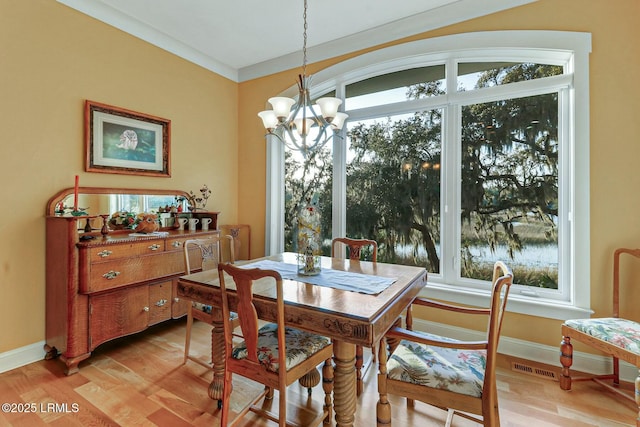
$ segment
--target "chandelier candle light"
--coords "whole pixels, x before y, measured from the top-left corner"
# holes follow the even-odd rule
[[[309,90],[311,83],[311,76],[306,76],[307,52],[307,0],[305,0],[303,18],[304,22],[303,45],[303,58],[302,73],[298,77],[298,88],[299,92],[297,100],[285,97],[273,97],[268,100],[273,109],[260,112],[258,116],[262,119],[264,126],[270,135],[274,135],[293,150],[298,150],[306,157],[309,152],[319,149],[332,137],[334,132],[342,129],[344,122],[348,115],[338,110],[343,100],[333,97],[323,97],[316,100],[316,104],[312,105]]]

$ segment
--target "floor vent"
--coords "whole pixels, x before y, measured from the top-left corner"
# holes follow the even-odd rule
[[[530,366],[522,363],[516,362],[512,362],[511,365],[513,371],[519,372],[543,378],[555,381],[558,381],[558,377],[556,372],[547,369],[543,369]]]

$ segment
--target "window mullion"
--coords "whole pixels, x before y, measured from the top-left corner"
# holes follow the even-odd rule
[[[269,255],[282,252],[284,251],[284,193],[285,183],[284,144],[276,137],[268,134],[266,138],[267,152],[266,185],[266,204],[265,227],[265,254]]]
[[[460,161],[459,136],[457,131],[460,127],[460,106],[449,105],[443,110],[442,151],[442,164],[441,213],[441,270],[442,280],[447,283],[452,283],[456,281],[459,261],[459,241],[457,234],[459,215],[459,187],[460,175],[458,165]]]

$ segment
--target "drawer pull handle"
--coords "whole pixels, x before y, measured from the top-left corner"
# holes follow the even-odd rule
[[[102,275],[104,276],[101,276],[107,279],[107,280],[111,280],[116,278],[117,276],[121,274],[119,271],[115,271],[111,270],[110,271]]]
[[[176,248],[180,247],[182,244],[182,243],[178,241],[174,241],[172,244],[173,247]]]
[[[160,245],[156,244],[154,244],[148,247],[148,248],[153,251],[155,251],[159,249],[160,247]]]
[[[110,256],[112,253],[112,251],[108,250],[104,250],[100,252],[99,251],[98,256],[99,256],[103,258]]]
[[[161,299],[155,303],[157,307],[161,307],[165,305],[168,301],[165,299]]]
[[[149,307],[145,306],[144,308],[143,306],[143,310],[144,312],[148,312],[150,311]]]
[[[174,302],[176,302],[176,303],[180,301],[180,298],[176,297],[174,298]]]

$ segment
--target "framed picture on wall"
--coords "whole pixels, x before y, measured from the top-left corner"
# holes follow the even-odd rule
[[[170,177],[170,138],[171,124],[170,120],[157,117],[87,100],[85,104],[85,171],[91,172]]]

